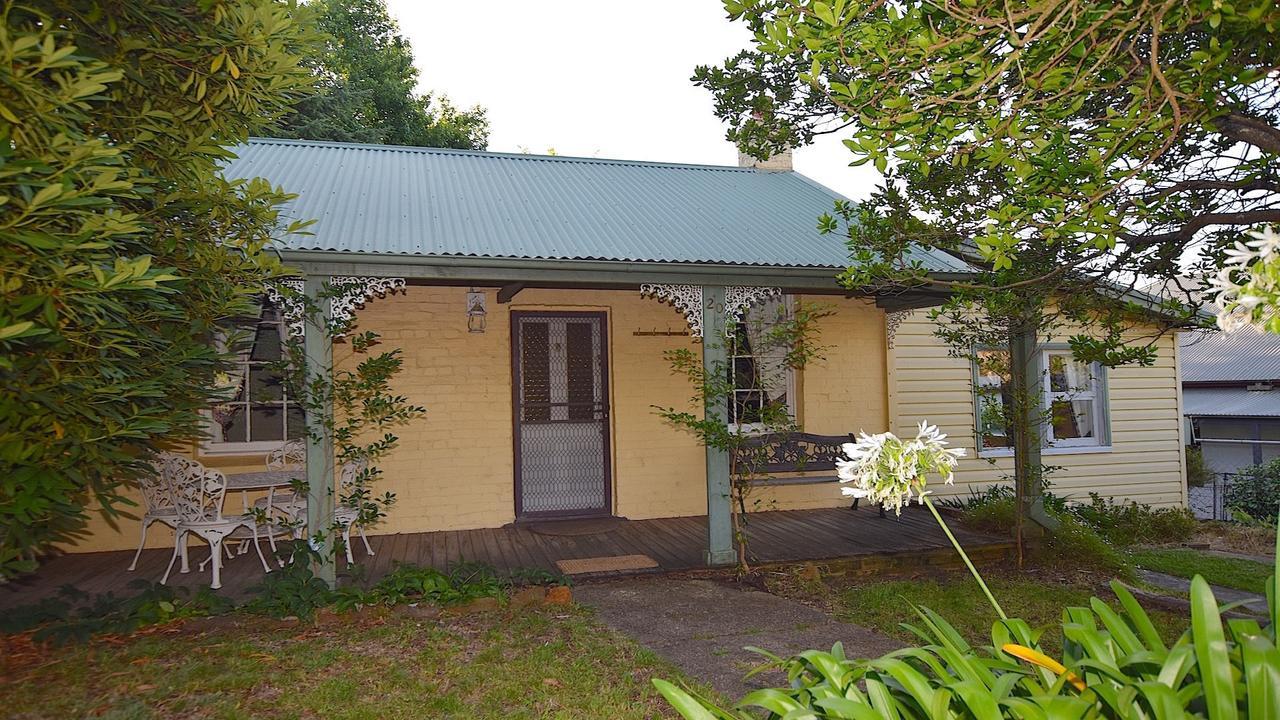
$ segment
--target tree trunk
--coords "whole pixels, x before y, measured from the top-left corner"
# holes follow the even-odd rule
[[[1014,451],[1015,531],[1018,565],[1022,567],[1025,551],[1025,542],[1028,537],[1039,537],[1047,529],[1052,529],[1052,521],[1043,510],[1043,467],[1041,457],[1041,446],[1047,409],[1042,407],[1040,385],[1043,381],[1036,348],[1036,323],[1026,322],[1016,326],[1011,332],[1009,350],[1010,394],[1013,405],[1012,412],[1006,413]]]

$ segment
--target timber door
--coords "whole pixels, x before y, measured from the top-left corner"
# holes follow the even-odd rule
[[[594,312],[518,312],[512,312],[514,442],[516,516],[521,519],[595,516],[611,514],[606,315]]]

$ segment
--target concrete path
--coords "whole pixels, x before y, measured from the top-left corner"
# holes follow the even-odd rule
[[[1214,595],[1219,604],[1244,600],[1245,604],[1241,606],[1248,611],[1260,615],[1267,615],[1267,605],[1265,596],[1245,591],[1216,585],[1211,585]],[[1168,590],[1189,594],[1191,582],[1185,578],[1153,571],[1138,569],[1137,573],[1140,578],[1150,584]]]
[[[829,650],[836,641],[844,642],[845,654],[851,657],[874,657],[901,647],[901,643],[870,630],[835,620],[821,612],[781,597],[710,580],[667,578],[636,578],[602,583],[585,584],[575,588],[575,599],[582,604],[596,608],[601,620],[683,669],[690,676],[709,684],[733,701],[752,689],[786,684],[782,673],[761,674],[744,681],[743,675],[764,660],[758,655],[742,649],[746,646],[760,647],[784,657],[806,649]]]

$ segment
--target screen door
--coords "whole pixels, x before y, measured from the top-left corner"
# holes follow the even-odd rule
[[[610,499],[606,321],[604,313],[540,312],[513,312],[513,342],[516,515],[521,518],[546,518],[609,515]]]

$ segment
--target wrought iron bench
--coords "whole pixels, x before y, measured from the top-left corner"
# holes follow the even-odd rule
[[[843,456],[842,445],[857,440],[852,433],[845,435],[822,435],[801,432],[764,434],[749,438],[737,451],[736,463],[751,465],[759,477],[751,484],[763,486],[806,485],[838,482],[836,461]],[[829,475],[785,475],[785,473],[806,473],[813,471],[830,471]],[[858,499],[854,499],[851,509],[857,510]],[[881,507],[879,515],[884,516],[884,511]]]

